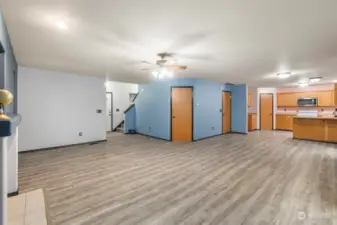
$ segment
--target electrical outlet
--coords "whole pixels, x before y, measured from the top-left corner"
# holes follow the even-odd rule
[[[149,126],[149,131],[151,131],[151,126]]]
[[[214,127],[212,127],[212,130],[214,130]]]

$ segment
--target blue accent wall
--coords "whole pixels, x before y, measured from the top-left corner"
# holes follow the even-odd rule
[[[189,86],[193,87],[193,118],[194,122],[193,127],[193,135],[195,140],[221,134],[222,132],[222,114],[220,110],[222,109],[222,90],[228,90],[227,86],[221,83],[213,82],[200,79],[190,78],[174,78],[172,79],[160,80],[152,82],[148,84],[139,85],[139,94],[136,100],[136,131],[139,133],[164,139],[169,140],[171,139],[171,126],[170,122],[171,114],[171,87],[178,86]]]
[[[231,98],[232,105],[232,109],[231,113],[232,115],[231,122],[232,128],[232,132],[244,133],[248,133],[248,129],[247,125],[248,121],[248,110],[247,103],[248,93],[248,89],[246,84],[242,84],[244,85],[231,85],[230,89],[232,93],[232,100]]]
[[[130,130],[136,130],[136,108],[137,107],[133,106],[123,115],[125,115],[124,126],[124,133],[129,133]]]
[[[170,100],[169,96],[170,92],[169,84],[165,82],[154,82],[154,83],[139,85],[139,94],[135,102],[136,106],[136,131],[139,133],[156,137],[168,140],[170,139],[169,121],[170,115]]]
[[[199,79],[195,80],[194,93],[194,140],[196,140],[212,136],[218,135],[222,133],[222,93],[223,89],[225,89],[223,84]]]
[[[9,91],[14,95],[14,99],[12,103],[5,107],[5,112],[10,113],[17,113],[17,78],[16,80],[18,66],[10,40],[10,39],[2,12],[0,11],[0,40],[5,50],[5,54],[0,55],[0,88],[5,89]]]
[[[139,133],[168,140],[172,139],[171,138],[170,122],[171,114],[171,104],[170,100],[171,92],[171,86],[194,86],[195,79],[183,78],[175,78],[171,79],[163,80],[158,80],[147,84],[139,85],[139,94],[136,100],[136,131]]]

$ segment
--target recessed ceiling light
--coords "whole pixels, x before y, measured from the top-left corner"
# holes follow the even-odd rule
[[[313,77],[315,78],[310,78],[310,82],[317,82],[321,80],[323,78],[319,77]]]
[[[287,71],[289,72],[280,72],[275,75],[279,76],[277,77],[281,79],[288,78],[290,76],[291,72]]]
[[[68,29],[68,28],[65,22],[63,21],[59,21],[55,24],[61,29]]]
[[[337,80],[333,80],[332,83],[337,83]]]

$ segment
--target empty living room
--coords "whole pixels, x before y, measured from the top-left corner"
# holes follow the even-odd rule
[[[254,0],[248,1],[186,0],[182,1],[126,0],[0,0],[0,225],[301,225],[337,225],[337,1],[329,0]]]

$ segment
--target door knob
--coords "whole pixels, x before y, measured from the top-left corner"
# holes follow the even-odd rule
[[[172,116],[173,120],[175,117],[176,116]]]

